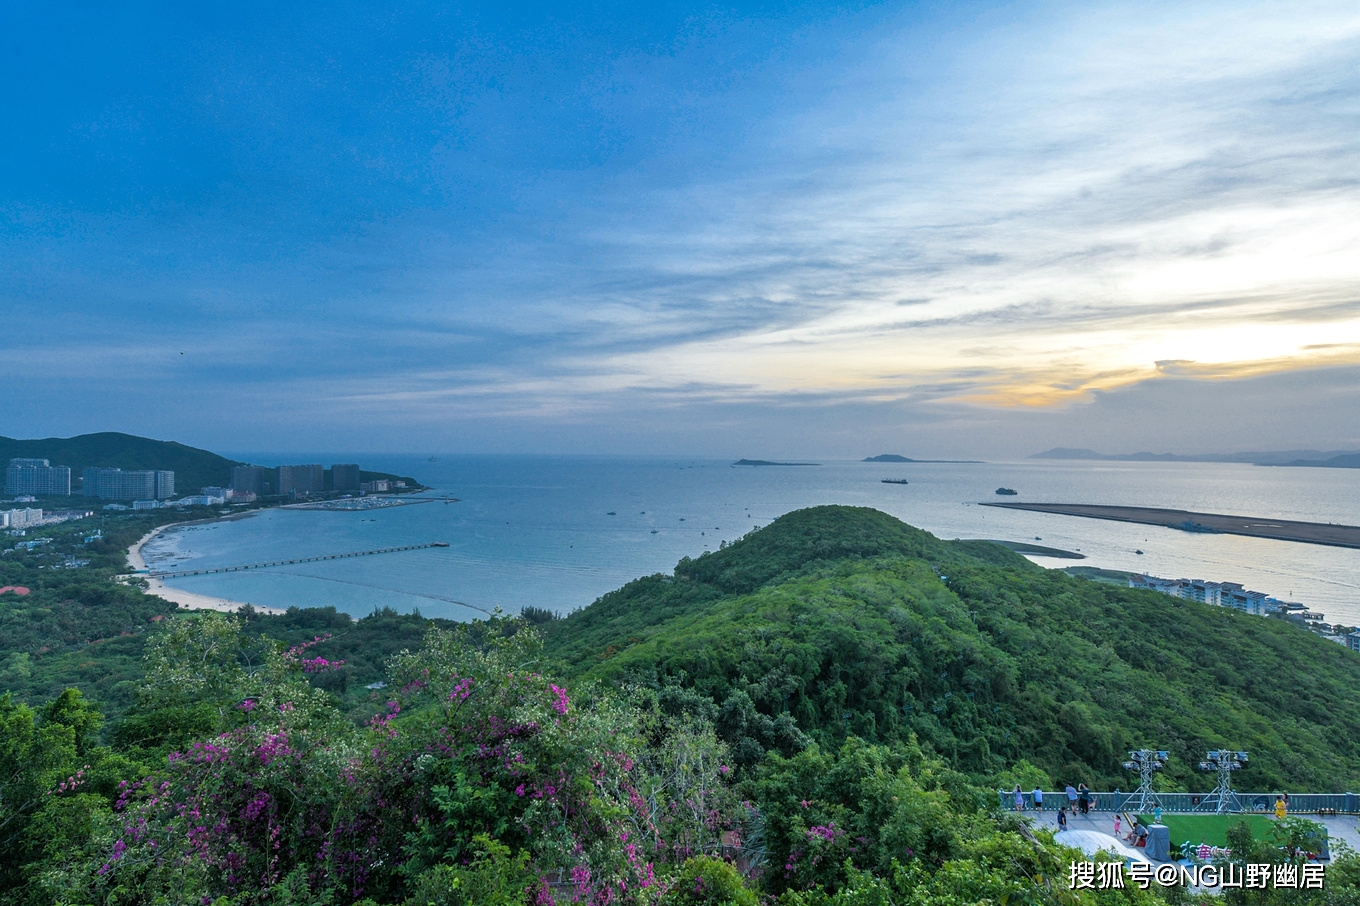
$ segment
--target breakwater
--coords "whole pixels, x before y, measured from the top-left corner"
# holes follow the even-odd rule
[[[1193,532],[1223,533],[1262,538],[1360,549],[1360,526],[1294,521],[1263,517],[1241,516],[1144,507],[1053,503],[981,502],[983,506],[1076,516],[1173,528]]]

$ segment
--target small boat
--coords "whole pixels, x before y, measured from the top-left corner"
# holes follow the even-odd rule
[[[905,479],[882,479],[881,481],[882,483],[906,485],[909,484],[909,481]]]
[[[995,492],[997,495],[1014,496],[1019,492],[1012,488],[1000,487]]]
[[[606,514],[612,516],[616,515],[616,512],[614,511],[610,511]]]
[[[1135,554],[1139,555],[1143,555],[1144,551],[1140,549],[1135,549]]]
[[[654,529],[649,533],[653,534],[657,534],[658,532],[659,531]]]

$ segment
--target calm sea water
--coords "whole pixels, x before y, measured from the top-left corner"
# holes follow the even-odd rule
[[[944,538],[1027,540],[1084,553],[1086,561],[1030,558],[1046,566],[1089,565],[1177,577],[1232,581],[1321,610],[1330,620],[1360,625],[1360,551],[982,507],[999,485],[1018,489],[1016,500],[1153,506],[1354,525],[1360,517],[1360,470],[1258,467],[1234,464],[1045,462],[966,464],[888,464],[834,461],[806,467],[733,467],[730,461],[587,457],[441,457],[437,460],[359,457],[365,467],[412,475],[437,489],[424,496],[460,498],[362,513],[270,510],[248,519],[170,530],[147,547],[148,560],[159,566],[219,566],[446,540],[443,548],[176,580],[172,584],[195,592],[274,607],[331,605],[356,616],[384,606],[456,619],[469,619],[498,606],[511,613],[528,604],[568,612],[640,575],[670,571],[682,556],[696,556],[796,508],[832,503],[875,507]],[[326,456],[309,461],[356,461],[353,456]],[[908,478],[909,485],[882,484],[882,478]]]

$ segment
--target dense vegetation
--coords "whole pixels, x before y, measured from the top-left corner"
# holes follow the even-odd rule
[[[1016,778],[1120,783],[1119,746],[1155,742],[1186,758],[1220,742],[1253,748],[1255,782],[1344,783],[1357,775],[1350,708],[1360,657],[1293,627],[1040,570],[994,544],[943,542],[875,511],[826,507],[790,514],[735,544],[629,585],[563,620],[546,609],[460,626],[382,610],[356,622],[330,608],[294,610],[283,616],[184,614],[113,580],[123,551],[156,517],[113,517],[89,544],[71,527],[50,530],[54,544],[0,558],[5,577],[32,588],[29,597],[0,599],[0,772],[0,903],[59,904],[568,904],[954,904],[1186,902],[1183,891],[1068,891],[1067,867],[1076,855],[996,808],[995,783]],[[1238,891],[1223,902],[1360,903],[1360,862],[1344,854],[1329,870],[1327,891]],[[1252,862],[1284,862],[1298,857],[1244,829],[1233,839]],[[78,546],[89,565],[55,569]],[[1214,633],[1212,652],[1193,643]],[[1311,833],[1301,821],[1281,833]]]
[[[824,507],[790,513],[736,544],[679,564],[673,575],[641,578],[548,629],[548,648],[569,675],[623,679],[696,692],[718,704],[718,724],[743,763],[757,763],[767,748],[787,752],[790,743],[776,732],[791,723],[824,746],[837,746],[849,736],[892,744],[914,738],[976,778],[994,776],[1025,759],[1040,768],[1050,783],[1086,782],[1097,788],[1129,787],[1130,778],[1120,767],[1128,747],[1152,746],[1173,752],[1164,779],[1172,789],[1200,789],[1205,782],[1194,768],[1208,748],[1250,749],[1253,764],[1238,783],[1255,789],[1354,790],[1360,775],[1360,655],[1285,623],[1152,593],[1092,582],[1040,568],[996,545],[980,542],[944,542],[873,510]]]

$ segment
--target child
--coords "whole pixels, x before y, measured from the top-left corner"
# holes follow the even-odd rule
[[[1064,832],[1067,828],[1067,808],[1063,806],[1057,816],[1058,832]]]
[[[1154,823],[1160,825],[1162,822],[1162,809],[1159,803],[1154,809]]]
[[[1121,829],[1121,815],[1117,812],[1114,818],[1114,835],[1117,840],[1120,837]]]

